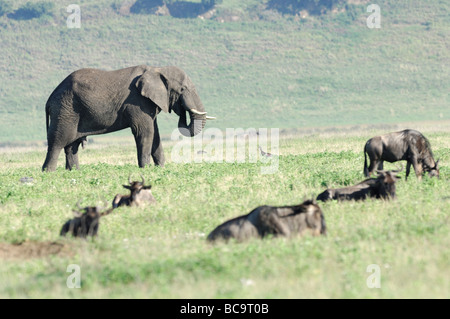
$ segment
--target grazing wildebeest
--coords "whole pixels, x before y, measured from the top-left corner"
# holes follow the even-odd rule
[[[326,226],[324,217],[322,211],[315,201],[311,200],[306,200],[301,205],[280,207],[264,206],[257,207],[248,214],[230,220],[216,227],[207,237],[208,241],[224,240],[226,241],[233,238],[239,241],[243,241],[253,237],[262,238],[268,235],[292,237],[291,236],[303,234],[309,230],[314,235],[326,234]]]
[[[78,237],[85,238],[88,236],[96,236],[98,232],[100,218],[112,212],[113,209],[111,208],[101,213],[102,208],[96,207],[88,207],[80,208],[80,201],[77,203],[78,211],[74,210],[75,218],[68,220],[63,226],[60,232],[60,236],[64,236],[68,233],[71,233],[73,237]]]
[[[373,178],[367,179],[353,186],[346,187],[342,188],[332,189],[331,188],[326,190],[317,196],[316,200],[324,201],[331,200],[364,200],[367,198],[386,199],[393,199],[397,197],[395,193],[396,189],[395,183],[400,177],[395,174],[402,170],[401,170],[389,171],[377,171],[379,175],[377,178]]]
[[[371,138],[366,143],[364,149],[364,176],[369,177],[376,169],[383,170],[383,161],[394,162],[402,160],[407,160],[406,173],[407,180],[412,164],[418,179],[421,179],[423,172],[428,172],[431,177],[439,177],[438,161],[434,160],[429,141],[419,131],[409,129]],[[367,160],[366,153],[369,157],[370,161],[369,167],[367,167]]]
[[[153,196],[151,192],[151,185],[145,186],[145,181],[144,176],[140,175],[142,180],[141,182],[135,181],[131,182],[130,175],[128,179],[129,185],[123,185],[124,189],[125,188],[131,191],[129,195],[122,195],[118,194],[114,197],[112,205],[114,209],[121,206],[140,206],[147,203],[156,203],[156,200]]]

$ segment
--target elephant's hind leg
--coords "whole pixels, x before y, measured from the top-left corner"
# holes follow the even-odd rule
[[[62,149],[62,147],[51,146],[49,145],[45,161],[42,168],[42,171],[48,171],[48,172],[56,170],[57,162],[60,153]]]
[[[57,163],[58,157],[62,149],[64,148],[66,152],[66,159],[67,157],[67,147],[71,146],[72,143],[77,143],[76,136],[76,124],[72,124],[55,119],[51,121],[50,126],[48,130],[48,150],[46,159],[43,166],[43,171],[52,171],[56,170]],[[75,159],[77,162],[77,156],[71,158],[71,162],[75,163]],[[81,141],[81,138],[76,147],[76,151],[78,148],[78,146]]]
[[[79,145],[82,143],[83,139],[79,139],[64,148],[66,157],[66,169],[71,171],[74,165],[76,169],[79,169],[78,153]]]

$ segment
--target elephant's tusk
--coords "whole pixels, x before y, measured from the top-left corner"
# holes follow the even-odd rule
[[[189,111],[195,114],[200,115],[204,115],[208,112],[202,112],[198,111],[195,109],[190,109]]]
[[[217,117],[207,116],[206,115],[206,120],[215,120],[216,118]]]

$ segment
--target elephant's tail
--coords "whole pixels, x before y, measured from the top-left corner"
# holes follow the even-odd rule
[[[49,113],[49,106],[50,105],[46,104],[45,113],[46,111],[46,131],[48,135],[49,125],[50,118]]]

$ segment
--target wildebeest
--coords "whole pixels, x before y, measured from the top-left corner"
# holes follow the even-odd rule
[[[145,181],[144,176],[140,175],[142,180],[141,182],[135,181],[131,182],[130,175],[128,179],[129,185],[123,185],[124,189],[125,188],[131,191],[129,195],[122,195],[118,194],[114,197],[112,205],[114,209],[121,206],[139,206],[148,203],[156,203],[156,199],[153,196],[151,192],[151,185],[145,185]]]
[[[405,130],[371,138],[366,143],[364,149],[364,174],[367,178],[373,173],[375,169],[383,170],[383,161],[394,162],[402,160],[407,160],[406,173],[407,180],[412,165],[418,178],[421,179],[423,172],[428,172],[431,177],[435,176],[439,177],[438,161],[434,160],[429,141],[419,131],[408,129]],[[369,167],[367,167],[367,158],[366,153],[369,157],[370,161]]]
[[[392,199],[396,198],[396,188],[395,183],[400,177],[395,174],[402,170],[384,171],[377,171],[379,175],[377,178],[369,178],[353,186],[334,189],[329,188],[317,196],[316,200],[324,201],[331,200],[364,200],[367,198],[386,199]]]
[[[77,206],[79,210],[73,210],[75,218],[68,220],[63,226],[60,232],[60,236],[64,236],[68,233],[71,233],[73,237],[78,237],[85,238],[88,236],[96,236],[98,232],[100,218],[112,212],[113,209],[111,208],[103,212],[99,212],[103,209],[96,206],[88,207],[81,208],[78,201]]]
[[[308,200],[299,205],[278,207],[266,206],[257,207],[248,214],[230,220],[218,226],[208,235],[207,240],[211,242],[218,240],[228,240],[233,238],[240,242],[253,237],[262,238],[268,235],[292,237],[292,236],[306,233],[308,231],[315,235],[326,234],[326,226],[324,216],[322,211],[315,201]]]

